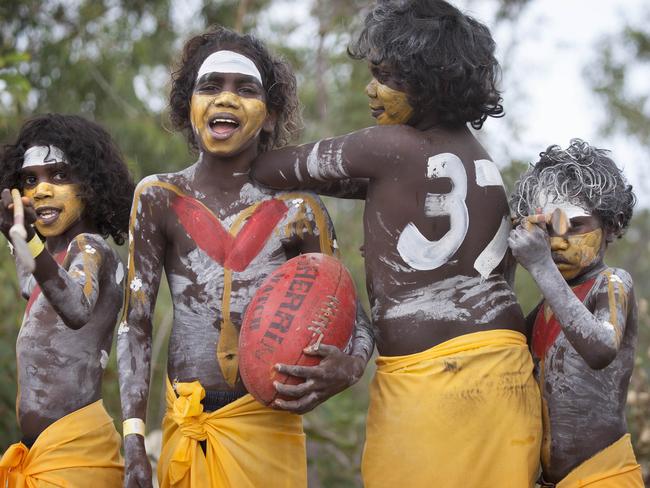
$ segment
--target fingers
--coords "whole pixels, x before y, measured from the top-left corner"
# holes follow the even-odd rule
[[[338,347],[331,345],[323,344],[316,344],[308,346],[302,350],[305,354],[318,356],[323,357],[335,354],[341,352],[341,351]]]
[[[276,399],[272,404],[273,407],[277,408],[298,414],[303,414],[315,408],[320,402],[317,394],[313,392],[311,394],[294,401],[288,401],[280,399]]]
[[[6,189],[3,189],[0,195],[0,197],[2,200],[2,204],[4,208],[9,208],[9,205],[13,204],[12,203],[12,199],[11,195],[10,190],[5,188]]]
[[[279,372],[293,376],[304,378],[319,378],[319,379],[324,377],[324,373],[319,366],[302,366],[296,365],[276,364],[275,369]]]
[[[313,388],[315,384],[314,380],[310,379],[298,385],[289,385],[281,383],[277,381],[274,382],[274,385],[277,391],[284,396],[295,398],[299,398],[303,396],[309,392]]]

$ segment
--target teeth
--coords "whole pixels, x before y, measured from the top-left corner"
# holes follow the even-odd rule
[[[234,125],[238,125],[238,123],[233,120],[229,119],[228,119],[216,118],[218,119],[214,119],[209,123],[212,125],[216,123],[226,123]]]

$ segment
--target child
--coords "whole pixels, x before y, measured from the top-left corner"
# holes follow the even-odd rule
[[[364,215],[366,272],[379,353],[377,374],[371,386],[366,441],[362,468],[365,487],[422,486],[531,486],[537,474],[541,431],[538,390],[532,374],[533,364],[526,345],[524,316],[504,275],[509,225],[508,204],[499,171],[466,125],[480,128],[487,117],[503,114],[495,83],[500,69],[494,55],[494,43],[487,28],[442,0],[379,2],[366,18],[365,27],[351,51],[354,57],[367,59],[373,78],[366,89],[372,112],[380,126],[311,144],[262,154],[255,162],[254,177],[276,188],[309,187],[315,183],[352,177],[369,179]]]
[[[30,276],[17,264],[22,294],[28,301],[16,346],[18,382],[17,417],[24,439],[8,448],[0,462],[0,486],[30,486],[45,483],[49,486],[122,486],[123,462],[120,455],[120,438],[101,400],[102,375],[111,349],[113,334],[122,303],[124,269],[117,254],[105,240],[109,235],[120,245],[126,235],[133,183],[120,152],[104,129],[89,120],[73,115],[48,114],[33,118],[24,124],[14,144],[6,145],[0,159],[1,186],[3,190],[0,218],[0,228],[6,237],[14,219],[8,188],[20,188],[32,225],[27,225],[29,247],[35,260],[35,271]]]
[[[625,420],[625,406],[629,382],[634,362],[634,351],[637,333],[637,313],[632,280],[625,270],[608,267],[603,260],[608,244],[623,234],[632,215],[635,197],[620,171],[604,150],[596,148],[576,138],[565,151],[553,145],[540,155],[540,160],[522,176],[511,199],[514,211],[524,221],[511,232],[509,243],[517,260],[529,271],[545,298],[527,318],[532,331],[532,351],[537,364],[536,374],[542,392],[544,427],[542,450],[543,486],[571,487],[584,486],[601,486],[599,481],[611,486],[642,487],[641,472],[633,452]],[[564,212],[570,224],[568,230],[548,225],[531,225],[530,220],[548,221],[553,212]]]
[[[259,40],[218,27],[186,42],[179,70],[173,73],[170,100],[172,122],[200,152],[199,161],[178,173],[154,175],[143,180],[137,187],[132,209],[127,296],[124,317],[118,332],[118,357],[125,430],[126,486],[149,486],[152,480],[142,438],[149,385],[152,317],[163,267],[170,285],[175,314],[168,350],[167,413],[163,421],[163,446],[158,468],[159,486],[206,487],[306,487],[306,457],[301,418],[291,412],[303,413],[358,380],[374,347],[367,323],[360,321],[350,356],[332,346],[323,345],[314,353],[324,357],[318,367],[305,368],[298,375],[308,379],[292,392],[295,399],[278,406],[290,412],[265,408],[248,394],[238,375],[238,332],[246,306],[266,276],[292,256],[306,252],[335,253],[336,243],[331,221],[317,196],[306,193],[278,193],[261,188],[249,178],[250,163],[261,152],[285,143],[298,124],[298,107],[294,77],[287,64],[271,55]]]

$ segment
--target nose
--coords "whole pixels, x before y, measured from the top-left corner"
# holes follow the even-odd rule
[[[374,77],[367,85],[365,89],[365,91],[366,95],[370,98],[376,98],[377,96],[377,81]]]
[[[213,103],[216,107],[232,108],[236,109],[239,108],[240,104],[238,97],[234,93],[227,91],[222,92],[214,98]]]
[[[33,197],[36,200],[41,200],[45,198],[49,198],[53,196],[53,189],[51,184],[46,182],[41,182],[35,187]]]
[[[563,237],[551,237],[550,240],[551,251],[562,251],[568,249],[569,245],[567,240]]]

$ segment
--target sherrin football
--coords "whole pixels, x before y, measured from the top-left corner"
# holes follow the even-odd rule
[[[305,347],[319,343],[331,345],[344,349],[351,337],[356,315],[356,295],[354,284],[348,271],[337,258],[318,253],[310,253],[300,255],[287,261],[268,276],[256,293],[245,313],[240,332],[239,343],[239,366],[241,377],[248,391],[260,402],[267,405],[274,401],[278,395],[273,381],[293,385],[301,383],[304,379],[283,374],[275,370],[274,365],[280,363],[291,365],[314,366],[322,359],[318,356],[307,355],[302,351]]]

